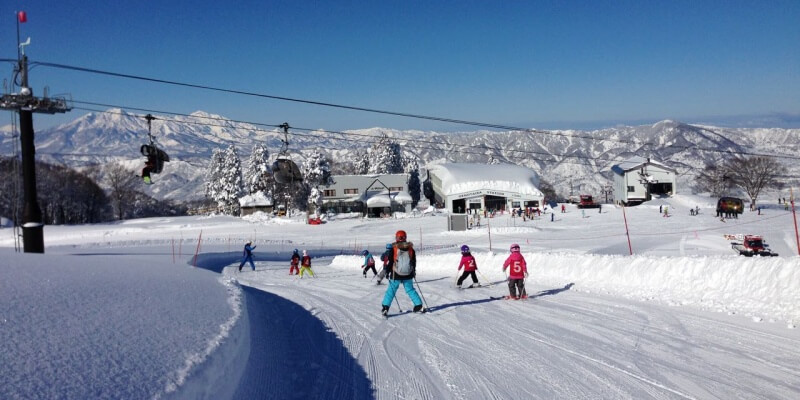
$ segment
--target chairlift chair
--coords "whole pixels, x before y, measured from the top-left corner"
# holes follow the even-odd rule
[[[284,129],[284,138],[282,141],[282,147],[272,166],[273,177],[275,181],[281,184],[291,183],[295,181],[299,182],[302,181],[302,174],[298,166],[292,161],[288,151],[288,132],[289,126],[287,122],[279,126]]]
[[[156,146],[151,130],[151,120],[157,119],[150,114],[148,114],[144,117],[148,123],[148,130],[149,144],[145,144],[140,147],[140,153],[148,159],[145,163],[145,167],[142,172],[142,176],[145,180],[146,183],[151,183],[150,178],[150,174],[157,174],[162,172],[165,161],[169,163],[170,159],[167,153]]]

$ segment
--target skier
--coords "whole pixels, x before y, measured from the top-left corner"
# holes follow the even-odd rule
[[[382,315],[387,316],[391,304],[396,294],[398,287],[402,284],[404,288],[414,305],[413,311],[419,313],[424,313],[428,311],[423,305],[419,295],[414,287],[414,282],[416,263],[416,255],[411,242],[407,242],[407,236],[405,231],[400,230],[396,232],[396,241],[392,246],[392,251],[389,258],[388,267],[390,272],[389,283],[382,302]]]
[[[565,204],[562,204],[561,207],[561,213],[565,213],[566,212],[565,208]]]
[[[248,241],[244,246],[243,255],[243,259],[238,267],[238,271],[241,271],[245,263],[249,262],[253,271],[255,271],[255,265],[254,265],[252,252],[257,246],[251,246],[252,242]]]
[[[371,269],[373,273],[373,277],[377,276],[377,272],[375,268],[375,261],[373,257],[367,249],[362,252],[362,256],[364,256],[364,261],[361,267],[363,271],[363,277],[366,278],[367,276],[367,272]]]
[[[481,286],[477,278],[476,273],[477,267],[476,262],[474,256],[471,255],[469,247],[466,245],[461,246],[462,257],[458,268],[459,272],[463,266],[464,272],[457,281],[457,287],[460,289],[463,282],[468,276],[472,276],[471,277],[473,283],[468,287],[470,288],[477,287]]]
[[[383,279],[387,276],[388,272],[388,265],[391,254],[393,248],[391,243],[387,243],[385,252],[380,256],[381,262],[382,260],[383,267],[377,276],[378,279],[376,285],[380,285]]]
[[[292,275],[292,274],[296,275],[299,274],[299,265],[301,258],[298,249],[294,249],[294,251],[291,257],[290,264],[290,270],[289,274]]]
[[[308,254],[306,250],[303,250],[303,255],[301,261],[301,267],[299,273],[301,280],[305,272],[308,272],[311,277],[314,277],[314,273],[311,269],[311,258]]]
[[[525,289],[525,284],[524,280],[528,275],[526,262],[520,251],[520,246],[515,243],[510,246],[511,255],[505,260],[503,267],[503,271],[510,267],[508,283],[510,294],[507,298],[516,300],[521,298],[523,299],[527,298],[527,293]],[[519,292],[519,296],[517,296],[517,289]]]
[[[151,175],[150,177],[151,172],[155,167],[157,161],[156,156],[150,154],[145,162],[145,166],[142,171],[142,176],[144,183],[148,185],[152,184]]]

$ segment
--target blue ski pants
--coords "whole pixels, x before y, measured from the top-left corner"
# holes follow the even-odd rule
[[[398,287],[402,284],[406,292],[415,306],[418,306],[422,304],[421,299],[414,287],[413,283],[414,283],[413,279],[407,279],[405,280],[390,280],[382,303],[383,306],[390,306],[396,294]]]
[[[255,267],[252,256],[246,256],[242,261],[239,267],[239,269],[240,271],[245,264],[245,263],[249,262],[253,271],[255,271]]]

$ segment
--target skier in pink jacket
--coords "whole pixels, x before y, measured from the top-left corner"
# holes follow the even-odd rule
[[[511,253],[504,263],[503,266],[503,271],[510,267],[508,283],[510,294],[507,298],[516,300],[522,298],[527,298],[527,293],[525,289],[525,279],[528,275],[526,262],[520,251],[520,246],[516,243],[511,245],[510,249]],[[519,296],[517,295],[517,291],[519,292]]]
[[[463,267],[464,271],[460,277],[457,282],[457,287],[460,288],[463,282],[467,277],[467,276],[471,276],[473,283],[468,287],[470,288],[482,286],[479,283],[476,275],[477,265],[474,257],[471,255],[469,247],[466,244],[461,247],[462,258],[458,267],[459,272]]]

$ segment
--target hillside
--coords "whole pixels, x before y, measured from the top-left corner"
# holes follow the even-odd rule
[[[290,150],[298,162],[303,153],[319,147],[335,160],[350,160],[355,151],[369,147],[373,138],[385,134],[399,141],[404,151],[416,155],[424,164],[451,161],[484,163],[492,156],[499,160],[531,167],[563,194],[584,192],[599,194],[603,186],[610,183],[611,166],[634,155],[648,156],[676,168],[685,179],[679,181],[679,191],[692,190],[694,173],[705,165],[717,163],[729,152],[795,156],[800,146],[800,129],[762,128],[723,128],[666,120],[651,125],[623,126],[591,131],[506,132],[482,131],[443,133],[376,128],[353,130],[340,133],[290,131]],[[168,152],[172,160],[150,189],[157,198],[194,199],[202,197],[205,170],[213,150],[233,144],[245,164],[254,143],[266,143],[273,156],[279,151],[283,134],[275,128],[235,122],[218,115],[198,111],[187,116],[170,116],[154,121],[152,129],[158,144]],[[147,142],[147,125],[145,119],[118,109],[110,109],[102,113],[89,113],[71,122],[36,133],[37,156],[41,159],[77,167],[123,161],[134,171],[143,165],[138,147]],[[2,154],[12,154],[11,135],[4,135],[0,147]],[[790,176],[800,176],[800,164],[781,159],[787,166]]]

